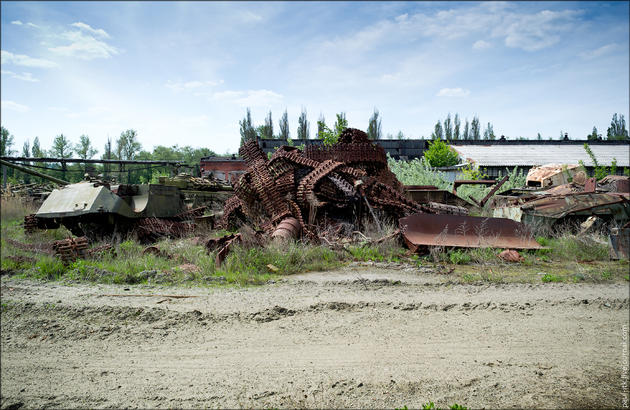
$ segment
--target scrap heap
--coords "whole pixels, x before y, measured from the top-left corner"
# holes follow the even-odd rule
[[[398,218],[417,213],[436,213],[437,209],[428,204],[419,204],[407,198],[404,194],[403,187],[388,167],[386,154],[383,148],[370,142],[365,132],[357,129],[346,128],[335,145],[322,147],[308,146],[304,152],[294,147],[284,146],[277,150],[269,160],[256,141],[249,141],[242,146],[239,152],[248,165],[247,171],[234,186],[235,195],[227,200],[220,225],[224,227],[236,227],[245,223],[260,227],[273,236],[316,239],[317,233],[340,222],[360,225],[364,216],[373,218],[379,223],[377,217]],[[460,207],[453,206],[453,211],[461,212]]]

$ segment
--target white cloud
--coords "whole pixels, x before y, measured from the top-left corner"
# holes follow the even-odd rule
[[[176,82],[170,80],[164,85],[168,88],[176,92],[185,90],[202,89],[200,88],[213,87],[222,84],[224,80],[214,81],[196,81],[198,80],[184,82],[180,81]]]
[[[280,102],[283,97],[282,95],[266,89],[259,90],[237,91],[230,90],[214,93],[212,97],[216,100],[221,100],[237,104],[243,107],[258,107],[262,106],[265,107]]]
[[[22,113],[29,111],[30,109],[29,107],[9,100],[2,100],[1,102],[0,100],[0,105],[3,109],[7,109],[15,111]]]
[[[40,81],[38,79],[33,77],[31,73],[27,72],[20,74],[9,71],[1,70],[1,74],[10,76],[12,78],[30,82],[36,82]]]
[[[519,48],[529,51],[536,51],[550,46],[558,42],[561,38],[560,34],[568,32],[574,27],[576,18],[583,13],[577,10],[566,10],[557,12],[548,10],[544,10],[534,14],[519,15],[512,13],[505,16],[501,25],[497,26],[493,31],[494,36],[506,37],[504,41],[506,46],[514,48]]]
[[[339,49],[343,53],[353,53],[373,48],[383,43],[398,43],[412,41],[419,37],[425,37],[451,40],[471,36],[490,35],[496,38],[502,38],[506,47],[519,48],[528,51],[536,51],[557,43],[565,33],[569,33],[577,25],[581,10],[569,10],[555,11],[545,10],[535,13],[514,10],[509,3],[486,4],[482,3],[469,7],[461,7],[429,13],[403,14],[392,19],[382,20],[349,36],[337,38],[323,44],[329,50]],[[473,44],[473,49],[483,49],[491,45],[488,41],[479,40]]]
[[[94,37],[109,38],[109,36],[103,29],[95,29],[84,23],[74,23],[71,25],[80,29],[73,31],[67,31],[58,36],[70,42],[70,44],[49,48],[50,51],[65,56],[71,56],[86,60],[90,60],[100,58],[109,58],[114,55],[119,54],[120,51],[115,47],[108,44],[104,41]]]
[[[588,60],[596,58],[606,54],[616,49],[617,48],[617,44],[615,43],[611,43],[598,48],[594,50],[586,51],[579,54],[579,56],[583,58]]]
[[[29,22],[25,24],[27,25],[27,26],[39,29],[41,27],[33,23]]]
[[[437,94],[437,96],[442,97],[465,97],[469,95],[471,90],[459,88],[442,88]]]
[[[80,22],[76,22],[71,24],[71,26],[76,27],[88,32],[104,38],[110,38],[109,34],[105,31],[102,29],[95,29],[90,26],[90,25]]]
[[[250,11],[245,11],[247,12],[242,13],[240,17],[243,22],[255,22],[262,21],[263,17]]]
[[[483,40],[478,40],[473,44],[472,48],[476,50],[482,50],[490,48],[492,46],[491,43],[488,42]]]
[[[11,24],[18,25],[23,25],[23,23],[19,20],[14,20],[16,21],[11,21]]]
[[[13,64],[21,66],[43,68],[51,68],[56,67],[59,65],[54,62],[49,60],[41,59],[30,57],[26,55],[14,54],[5,50],[1,50],[0,54],[3,64]]]

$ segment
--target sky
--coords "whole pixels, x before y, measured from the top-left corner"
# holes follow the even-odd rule
[[[604,137],[614,112],[629,116],[629,2],[110,2],[1,2],[1,124],[14,135],[14,150],[21,151],[24,143],[38,137],[42,148],[51,148],[54,137],[62,133],[76,144],[82,134],[88,135],[101,155],[107,138],[114,140],[126,129],[135,129],[144,149],[150,150],[156,145],[206,147],[220,154],[237,152],[240,140],[239,124],[250,107],[254,124],[261,125],[271,110],[276,134],[281,114],[287,109],[291,137],[296,139],[299,113],[306,109],[312,139],[316,133],[316,122],[322,115],[332,129],[336,113],[345,112],[350,127],[367,130],[369,118],[376,108],[381,115],[383,135],[402,133],[408,138],[429,138],[436,122],[458,113],[463,123],[477,115],[483,127],[490,121],[497,136],[558,139],[562,130],[574,138],[584,138],[595,126]]]

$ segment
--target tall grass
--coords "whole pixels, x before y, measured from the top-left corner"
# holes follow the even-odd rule
[[[25,216],[36,212],[38,210],[30,203],[28,203],[18,197],[2,195],[0,199],[0,219],[3,225],[13,221],[22,221]]]

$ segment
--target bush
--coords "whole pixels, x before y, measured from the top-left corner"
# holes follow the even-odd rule
[[[452,166],[457,164],[461,161],[456,151],[442,140],[434,140],[429,142],[429,148],[424,152],[424,157],[432,167],[437,167]]]

